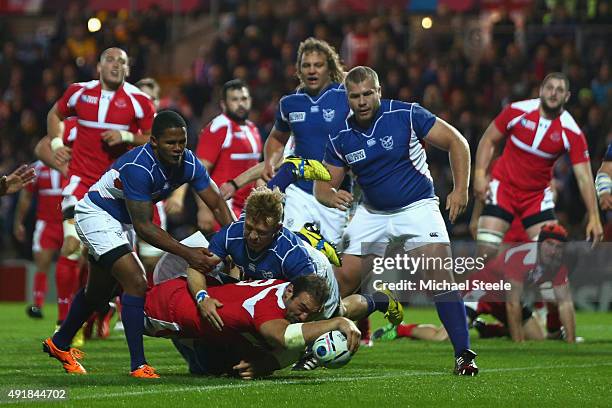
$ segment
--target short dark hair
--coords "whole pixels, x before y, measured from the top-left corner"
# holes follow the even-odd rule
[[[376,72],[372,68],[365,66],[356,66],[349,71],[346,76],[344,82],[346,89],[348,83],[358,84],[367,80],[371,78],[375,86],[380,86],[379,78]]]
[[[174,111],[170,110],[162,110],[156,114],[153,123],[151,132],[154,137],[158,138],[163,135],[164,131],[171,128],[187,128],[186,122],[181,115]]]
[[[300,293],[305,292],[309,294],[317,304],[324,305],[328,299],[330,294],[326,279],[313,273],[313,274],[299,276],[292,281],[293,287],[293,297],[298,296]]]
[[[248,88],[247,84],[242,80],[240,79],[233,79],[231,80],[226,82],[223,86],[221,92],[221,98],[224,102],[226,100],[227,94],[229,90],[239,90],[243,88]]]
[[[541,84],[541,86],[544,86],[550,79],[554,79],[563,80],[565,84],[567,92],[568,91],[570,90],[570,82],[568,76],[561,72],[553,72],[546,75]]]

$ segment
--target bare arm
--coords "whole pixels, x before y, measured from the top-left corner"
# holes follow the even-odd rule
[[[235,214],[230,209],[227,203],[221,195],[215,183],[211,180],[210,185],[204,190],[197,192],[198,196],[214,214],[215,218],[222,227],[236,220]]]
[[[559,311],[559,318],[565,330],[566,340],[569,343],[575,343],[576,339],[576,331],[575,310],[572,298],[569,284],[563,284],[565,285],[555,286],[553,288],[558,305]]]
[[[334,166],[328,163],[324,162],[325,167],[327,168],[331,176],[331,180],[327,182],[327,181],[316,180],[314,183],[314,194],[316,199],[322,204],[328,207],[337,208],[343,211],[347,210],[350,206],[353,199],[352,194],[346,191],[338,189],[347,173],[347,168]]]
[[[486,195],[488,188],[488,176],[489,168],[497,150],[501,145],[505,137],[497,128],[493,122],[491,122],[485,132],[479,143],[476,154],[474,176],[474,193],[477,198],[484,201],[486,199]]]
[[[63,115],[58,111],[56,102],[47,114],[47,133],[49,137],[51,149],[54,155],[54,159],[58,166],[61,166],[67,163],[70,159],[70,148],[63,146],[62,138],[64,129],[63,121],[64,119]]]
[[[511,285],[511,289],[507,294],[506,310],[509,329],[513,342],[523,342],[525,338],[522,325],[522,313],[521,298],[523,290],[523,284],[512,280],[510,280]]]
[[[137,146],[147,143],[149,141],[151,134],[151,129],[144,131],[139,131],[135,133],[130,132],[126,130],[106,130],[101,134],[102,140],[110,146],[114,146],[122,143],[126,143]]]
[[[328,331],[339,330],[343,332],[347,337],[349,349],[353,354],[357,351],[361,334],[352,321],[342,317],[336,317],[332,319],[305,323],[301,326],[305,344],[309,344],[313,342],[320,336]],[[288,321],[284,319],[277,319],[266,322],[260,326],[260,332],[269,343],[274,347],[287,348],[285,341],[285,331],[289,325]]]
[[[149,201],[137,201],[126,199],[126,205],[135,230],[139,237],[155,247],[179,256],[185,259],[191,267],[202,272],[207,272],[220,262],[219,258],[211,255],[207,249],[203,248],[191,248],[184,245],[177,241],[168,233],[156,225],[152,222],[153,214],[153,204]]]
[[[201,301],[197,303],[199,314],[205,319],[217,330],[221,331],[224,325],[223,321],[217,312],[217,308],[223,307],[223,304],[216,299],[208,296]],[[187,275],[188,288],[193,297],[195,298],[199,291],[206,291],[207,288],[206,279],[204,275],[196,270],[188,267],[186,271]]]
[[[597,175],[597,180],[596,184],[598,184],[597,192],[599,199],[599,204],[602,210],[607,211],[612,210],[612,165],[612,161],[603,161]]]
[[[32,194],[30,191],[24,189],[20,193],[19,197],[15,211],[14,219],[13,232],[16,238],[20,242],[25,242],[25,231],[24,220],[27,212],[30,207],[32,200]]]
[[[437,118],[435,123],[427,135],[425,140],[440,149],[448,152],[453,178],[454,186],[453,190],[448,196],[446,202],[446,209],[449,210],[449,218],[451,222],[455,222],[456,218],[464,212],[467,206],[468,200],[468,189],[471,164],[469,146],[467,142],[457,129],[441,119]]]
[[[593,177],[591,171],[590,162],[588,162],[573,165],[573,168],[579,189],[588,214],[588,220],[586,228],[586,235],[587,239],[591,240],[594,244],[601,241],[603,237],[603,228],[601,223],[595,190]]]
[[[47,135],[40,140],[35,147],[34,152],[36,157],[41,160],[44,164],[61,172],[65,176],[67,175],[68,167],[68,162],[66,162],[62,165],[58,165],[54,157],[53,151],[51,149],[50,141],[50,137]],[[67,147],[69,154],[71,153],[71,149]]]
[[[290,134],[289,132],[282,132],[273,127],[264,145],[264,169],[261,175],[265,181],[269,181],[274,175],[274,169],[278,162],[282,159],[285,146],[289,138]]]

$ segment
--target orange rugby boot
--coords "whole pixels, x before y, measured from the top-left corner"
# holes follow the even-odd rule
[[[66,372],[72,374],[87,374],[85,368],[76,360],[84,358],[84,353],[75,348],[71,348],[67,351],[64,351],[56,347],[51,338],[47,338],[43,343],[43,351],[49,354],[49,356],[54,358],[61,362]]]

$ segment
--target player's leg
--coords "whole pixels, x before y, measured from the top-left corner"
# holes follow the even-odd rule
[[[33,305],[28,310],[29,317],[41,318],[43,317],[42,312],[42,308],[47,291],[47,277],[55,254],[55,250],[42,248],[34,253],[33,251],[33,256],[36,267],[36,273],[34,278],[33,295]],[[38,310],[38,314],[34,313]]]
[[[497,180],[491,179],[489,186],[489,190],[483,211],[478,221],[477,238],[477,257],[483,257],[488,260],[493,258],[497,253],[506,232],[509,228],[514,216],[512,209],[513,203],[512,189]]]
[[[539,192],[520,193],[520,200],[523,204],[519,215],[526,232],[531,240],[536,240],[544,224],[552,222],[557,222],[554,210],[554,204],[552,188],[549,187]]]

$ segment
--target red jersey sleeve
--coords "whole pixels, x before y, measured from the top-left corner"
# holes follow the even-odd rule
[[[507,105],[494,120],[494,123],[499,132],[505,135],[507,134],[507,127],[510,121],[519,115],[523,113],[523,112],[512,107],[512,105]]]
[[[214,164],[218,158],[227,135],[228,130],[228,126],[220,126],[213,130],[210,125],[204,128],[200,134],[196,150],[196,154],[199,159],[207,161]]]
[[[143,132],[151,131],[153,121],[155,114],[155,108],[153,104],[152,100],[145,96],[137,96],[138,101],[143,109],[143,117],[137,119],[138,128]]]
[[[70,100],[73,95],[82,88],[82,85],[75,83],[69,86],[68,88],[56,103],[57,109],[64,118],[75,115],[76,113],[74,110],[74,108],[76,101],[71,102]]]
[[[588,162],[589,160],[589,154],[586,139],[583,133],[576,134],[570,131],[565,131],[570,146],[568,152],[572,165]]]
[[[280,307],[277,302],[277,297],[274,290],[265,298],[258,302],[255,306],[253,320],[256,330],[259,332],[261,325],[269,321],[279,319],[285,319],[285,310]]]

